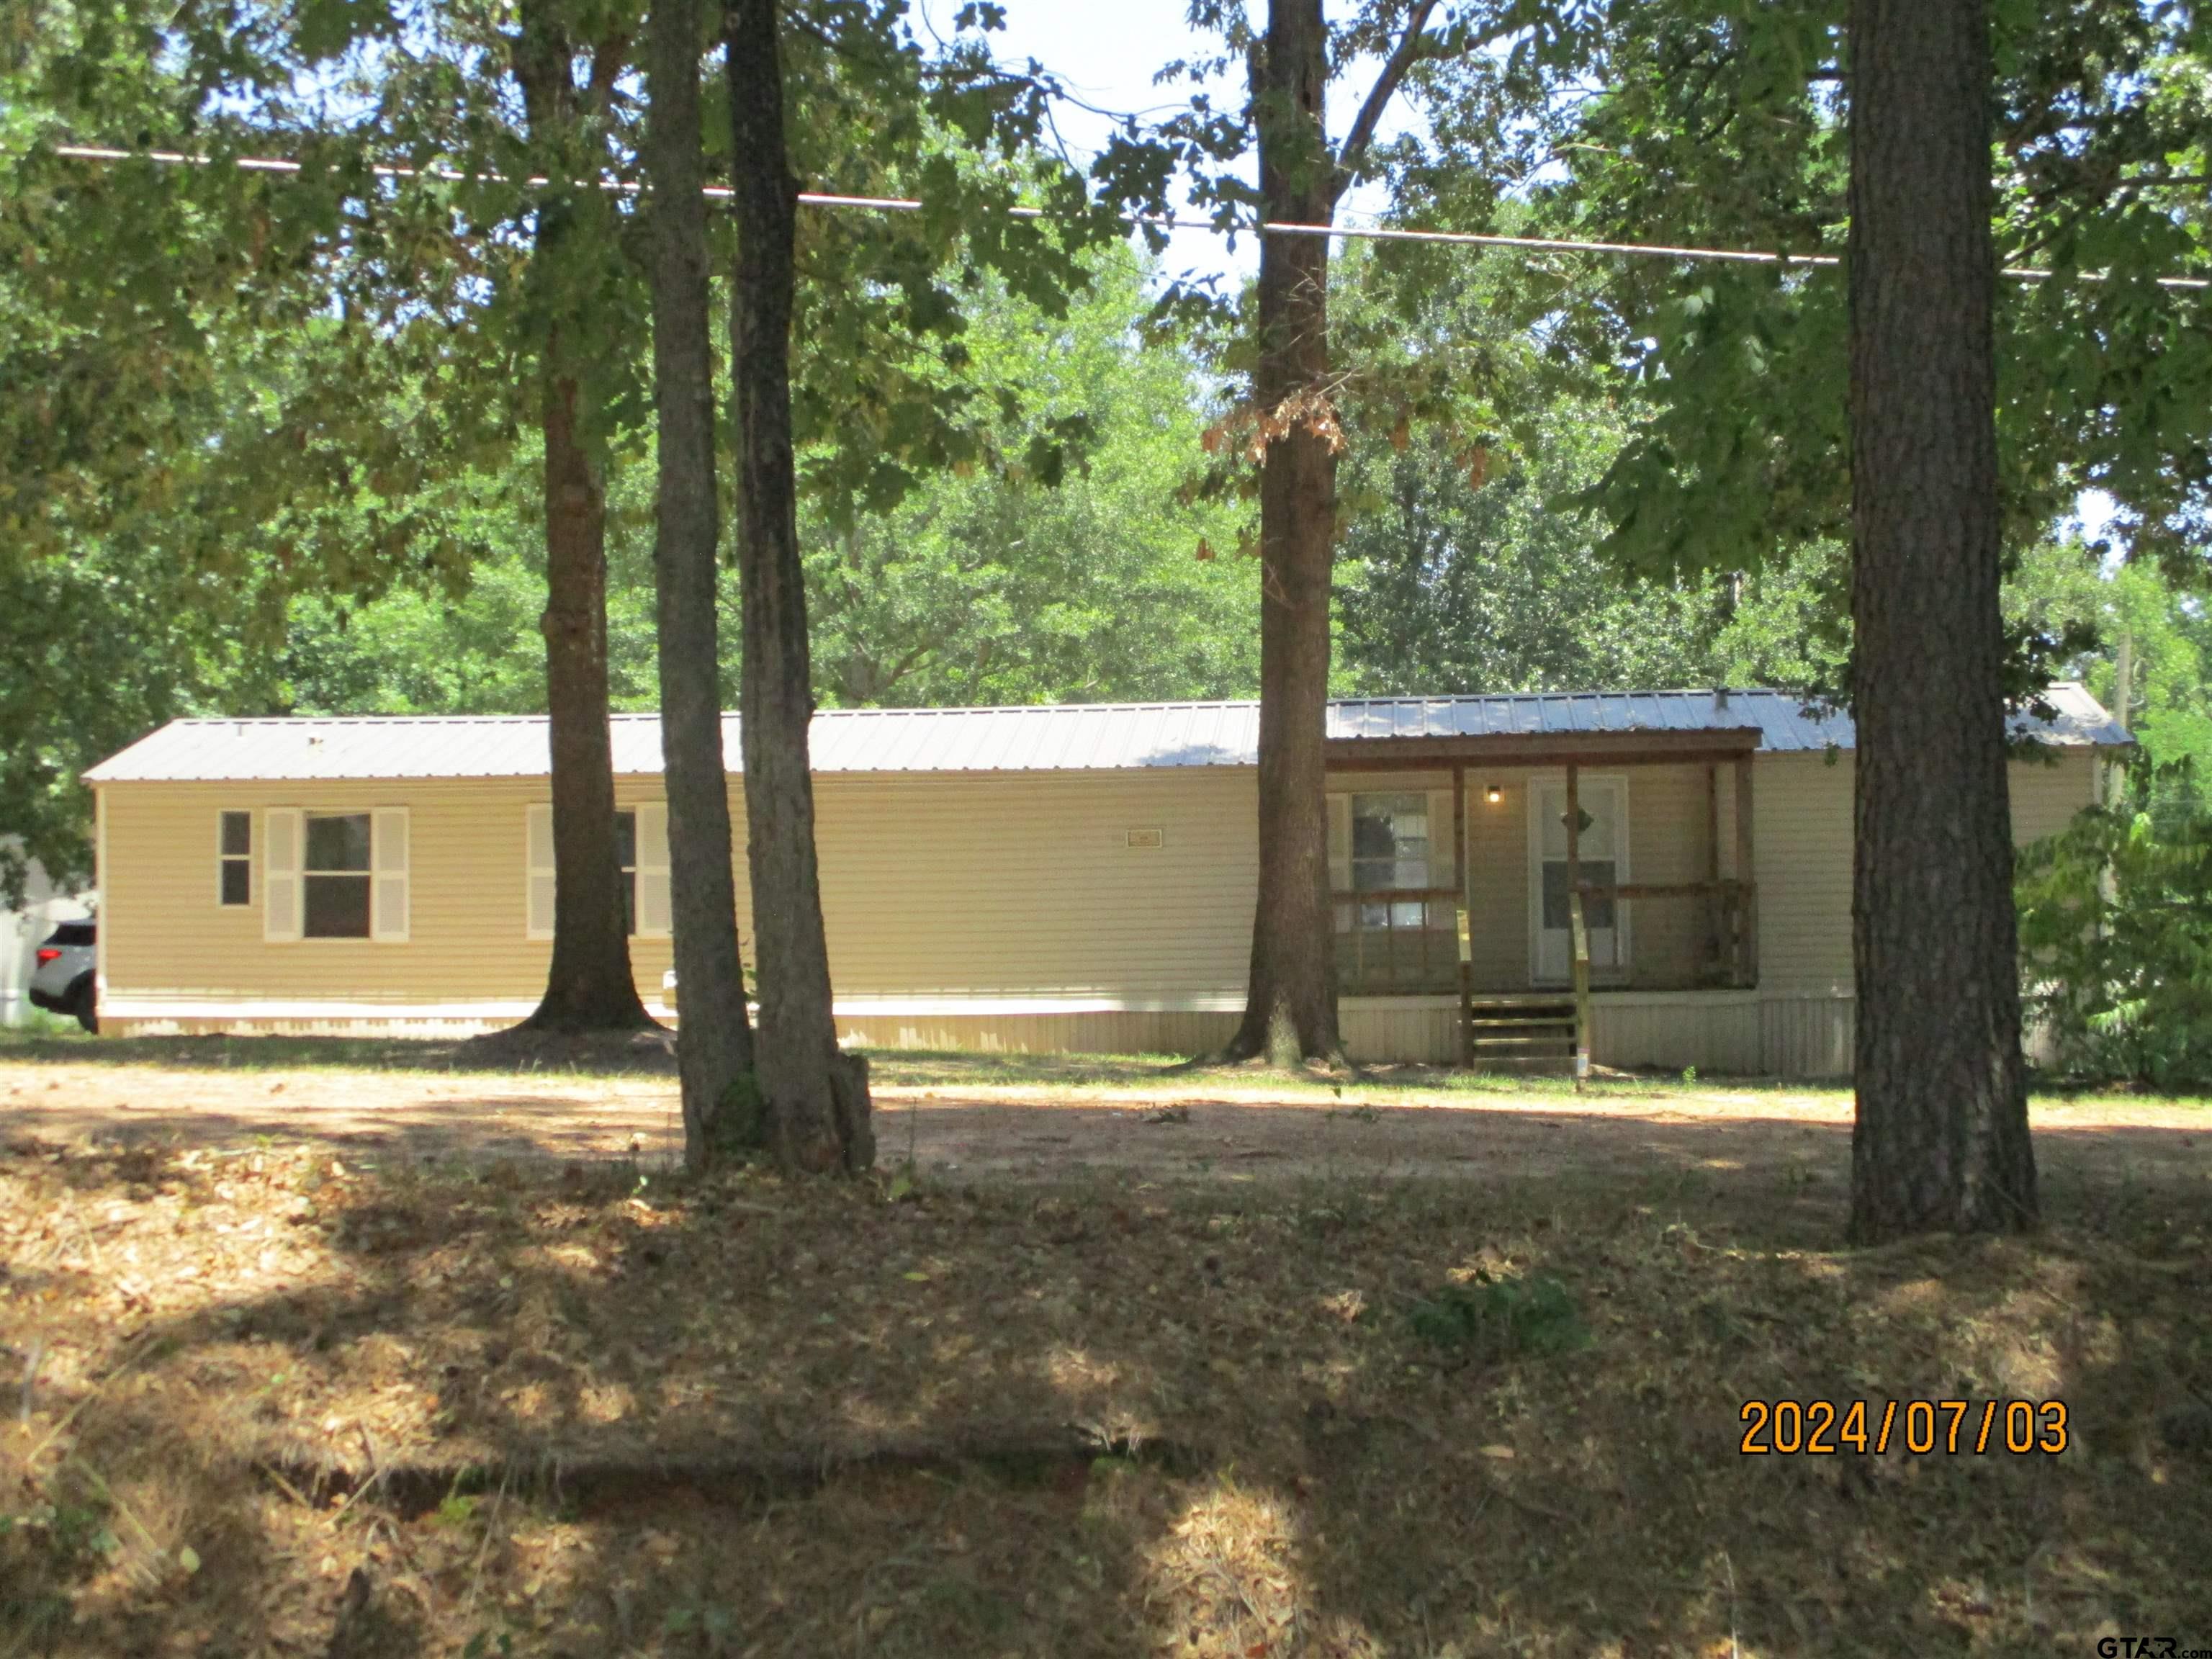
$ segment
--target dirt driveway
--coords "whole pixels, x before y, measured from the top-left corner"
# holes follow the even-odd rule
[[[1515,1090],[1351,1091],[1346,1098],[1228,1083],[1199,1073],[1183,1088],[948,1084],[933,1088],[885,1082],[876,1090],[880,1161],[949,1176],[1048,1181],[1089,1171],[1148,1179],[1234,1181],[1417,1176],[1519,1181],[1620,1171],[1835,1195],[1848,1174],[1850,1099],[1844,1093],[1761,1088],[1595,1089],[1588,1096]],[[0,1064],[0,1125],[45,1140],[90,1137],[208,1144],[261,1137],[421,1157],[598,1158],[633,1157],[650,1169],[671,1163],[680,1152],[680,1121],[673,1079],[360,1069],[242,1070],[15,1060]],[[2047,1190],[2076,1185],[2123,1194],[2131,1187],[2195,1188],[2212,1207],[2212,1108],[2115,1098],[2038,1102],[2034,1118]]]

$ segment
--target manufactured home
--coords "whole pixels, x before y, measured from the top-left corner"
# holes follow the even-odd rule
[[[1796,1076],[1841,1075],[1852,1056],[1852,726],[1771,690],[1354,699],[1329,708],[1328,811],[1344,1036],[1355,1058],[1504,1063],[1548,1057],[1575,1040],[1579,977],[1587,1051],[1597,1064]],[[1215,703],[824,711],[812,723],[822,888],[841,1033],[877,1046],[1194,1053],[1225,1042],[1241,1009],[1255,889],[1257,705]],[[526,1017],[544,983],[554,904],[546,728],[542,717],[178,720],[95,768],[102,1031],[468,1031]],[[612,721],[623,889],[638,985],[659,1013],[672,925],[658,720],[622,715]],[[2097,798],[2128,737],[2079,685],[2056,685],[2010,773],[2016,837],[2053,833]],[[732,818],[743,833],[742,780],[732,772]]]

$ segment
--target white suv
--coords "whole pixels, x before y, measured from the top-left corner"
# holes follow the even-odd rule
[[[34,969],[28,988],[28,996],[34,1006],[75,1018],[87,1031],[96,1031],[95,922],[88,920],[58,922],[52,934],[36,949]]]

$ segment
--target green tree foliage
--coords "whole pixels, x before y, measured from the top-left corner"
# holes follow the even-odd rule
[[[1141,338],[1149,267],[1118,248],[1093,255],[1094,280],[1058,319],[994,284],[971,305],[962,339],[986,383],[1024,386],[1024,398],[977,434],[978,452],[1000,459],[915,474],[879,512],[811,498],[803,516],[818,696],[825,706],[1249,696],[1256,684],[1256,562],[1237,555],[1237,512],[1222,502],[1182,498],[1212,386],[1195,362],[1174,342]],[[258,707],[290,713],[532,712],[544,708],[542,653],[532,632],[543,598],[543,538],[533,527],[536,452],[526,441],[507,467],[456,483],[450,522],[477,551],[465,592],[400,589],[364,602],[312,598],[292,607],[285,648]],[[608,599],[611,701],[617,709],[651,710],[657,697],[651,587],[649,468],[626,465],[610,483]],[[1080,457],[1048,483],[1025,464],[1039,434],[1051,441],[1078,415],[1091,428]],[[725,703],[735,707],[738,655],[734,592],[726,591],[722,646]]]
[[[1401,452],[1369,440],[1355,445],[1346,474],[1376,498],[1346,528],[1340,565],[1337,687],[1343,695],[1416,695],[1449,692],[1762,684],[1809,691],[1833,683],[1843,648],[1827,591],[1839,564],[1832,547],[1808,551],[1790,567],[1742,574],[1696,574],[1674,579],[1626,577],[1600,550],[1606,528],[1599,514],[1571,503],[1603,471],[1624,440],[1620,416],[1601,408],[1566,401],[1535,418],[1528,446],[1490,464],[1478,484],[1443,433],[1413,435]]]
[[[2212,1081],[2212,817],[2191,780],[2167,779],[2141,792],[2174,804],[2160,816],[2124,805],[2090,808],[2068,830],[2024,852],[2018,880],[2026,994],[2056,1046],[2060,1068],[2086,1077],[2126,1079],[2159,1087],[2202,1086]]]
[[[2104,569],[2098,548],[2070,540],[2047,544],[2026,556],[2008,592],[2008,609],[2018,631],[2094,641],[2065,665],[2108,708],[2124,715],[2142,753],[2139,763],[2130,768],[2125,790],[2135,806],[2152,811],[2160,821],[2208,801],[2207,781],[2212,780],[2212,615],[2203,595],[2175,589],[2157,568],[2143,564]],[[2128,658],[2128,685],[2123,690],[2118,680],[2123,643]]]
[[[2080,0],[2064,6],[1996,5],[1999,256],[2054,271],[2051,280],[2001,287],[1999,421],[2009,545],[2032,546],[2087,486],[2110,489],[2135,550],[2203,577],[2212,465],[2212,339],[2203,294],[2158,288],[2155,278],[2212,270],[2206,155],[2212,128],[2211,25],[2200,8]],[[1455,228],[1836,255],[1844,241],[1845,169],[1840,71],[1841,4],[1762,9],[1674,0],[1553,9],[1504,57],[1469,56],[1427,64],[1413,82],[1431,113],[1435,143],[1394,156],[1401,213]],[[1558,363],[1632,381],[1651,407],[1594,492],[1613,529],[1607,552],[1644,572],[1749,568],[1810,542],[1840,538],[1848,496],[1844,430],[1844,286],[1835,270],[1578,257],[1540,266],[1522,307]]]
[[[156,134],[219,158],[259,150],[258,137],[223,90],[269,75],[267,18],[257,9],[43,1],[9,9],[0,23],[0,656],[9,666],[0,709],[0,823],[58,878],[89,874],[88,804],[76,773],[163,719],[210,702],[274,649],[294,595],[379,591],[405,573],[428,581],[453,573],[463,556],[428,482],[438,460],[437,383],[398,374],[391,341],[330,307],[329,198],[279,175],[135,161],[111,164],[60,153],[65,145],[141,146]],[[0,890],[14,886],[22,867],[13,845],[0,855]]]
[[[1133,254],[1119,250],[1097,258],[1095,284],[1056,319],[1031,301],[1000,290],[975,313],[964,343],[984,381],[1024,386],[1024,404],[989,432],[991,448],[1016,458],[1080,419],[1091,434],[1082,464],[1048,481],[1022,464],[948,471],[919,482],[893,509],[846,519],[817,507],[804,524],[818,695],[836,704],[954,704],[1249,696],[1257,678],[1256,562],[1235,556],[1237,514],[1221,502],[1182,501],[1178,488],[1199,444],[1209,388],[1194,363],[1173,343],[1140,340],[1146,270]]]

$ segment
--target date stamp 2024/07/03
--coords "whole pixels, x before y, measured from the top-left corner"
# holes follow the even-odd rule
[[[1739,1411],[1743,1431],[1739,1450],[1747,1455],[1885,1455],[1895,1445],[1911,1454],[2057,1455],[2072,1444],[2068,1407],[2061,1401],[1931,1399],[1881,1401],[1774,1398],[1747,1400]],[[2175,1636],[2100,1636],[2094,1649],[2100,1659],[2212,1659],[2212,1647],[2186,1645]]]
[[[1903,1401],[1755,1399],[1744,1401],[1739,1416],[1744,1429],[1738,1449],[1746,1455],[1885,1455],[1895,1445],[1914,1455],[2057,1455],[2068,1450],[2070,1438],[2068,1407],[2063,1401],[1936,1400]]]

